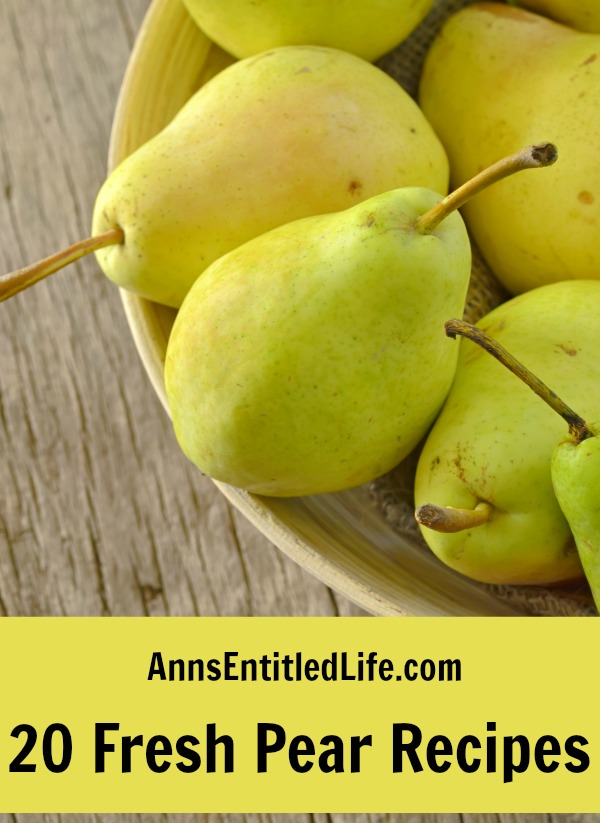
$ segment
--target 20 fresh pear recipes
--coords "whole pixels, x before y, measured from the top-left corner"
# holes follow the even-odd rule
[[[178,310],[165,358],[165,387],[176,436],[185,454],[208,476],[255,493],[287,497],[347,489],[377,478],[422,445],[415,495],[424,538],[442,561],[476,580],[533,584],[562,583],[590,570],[588,538],[594,527],[581,512],[595,510],[594,437],[552,455],[562,424],[542,422],[544,406],[481,351],[448,341],[443,324],[463,315],[471,271],[471,236],[506,289],[526,293],[502,304],[480,322],[592,420],[600,401],[597,318],[600,311],[600,177],[595,125],[600,118],[600,35],[586,3],[568,24],[590,30],[583,32],[538,15],[535,6],[560,20],[569,9],[559,0],[530,0],[531,12],[505,3],[474,3],[450,16],[426,56],[417,103],[395,81],[371,63],[409,34],[431,9],[432,1],[377,0],[375,9],[351,0],[336,4],[266,2],[185,0],[188,10],[212,38],[239,59],[200,88],[166,128],[116,167],[97,194],[90,237],[36,264],[0,278],[1,301],[86,254],[95,253],[103,272],[120,287]],[[527,175],[515,172],[550,165]]]

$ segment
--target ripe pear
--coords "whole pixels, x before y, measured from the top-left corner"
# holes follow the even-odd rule
[[[534,131],[561,146],[561,161],[547,174],[513,178],[482,194],[476,204],[467,204],[464,213],[466,223],[492,270],[513,294],[551,282],[566,279],[598,278],[600,271],[600,165],[597,161],[597,134],[600,129],[600,36],[578,32],[542,17],[502,3],[473,3],[449,18],[428,53],[420,85],[420,104],[449,152],[453,186],[459,184],[512,146],[529,142]]]
[[[556,21],[582,31],[600,33],[600,3],[596,0],[555,0],[509,0],[515,4],[524,7],[531,11],[548,17]]]
[[[574,439],[566,439],[557,445],[553,454],[551,466],[551,474],[556,497],[572,531],[586,578],[592,593],[596,607],[600,612],[600,438],[597,434],[578,442]]]
[[[454,383],[442,410],[428,436],[419,459],[415,483],[415,501],[422,534],[431,549],[447,565],[473,579],[489,583],[520,584],[551,584],[577,579],[583,572],[568,524],[553,493],[550,465],[552,453],[564,430],[561,420],[550,412],[531,392],[483,351],[462,340]],[[550,381],[566,400],[591,416],[600,406],[600,326],[600,281],[566,281],[537,288],[510,300],[490,312],[477,325],[528,364],[541,379]]]
[[[93,216],[92,238],[50,259],[49,265],[19,272],[21,287],[55,270],[67,261],[95,249],[102,271],[119,286],[157,302],[178,308],[194,280],[217,258],[258,234],[301,217],[345,209],[379,193],[401,186],[422,185],[446,193],[448,184],[448,164],[443,148],[415,102],[391,77],[362,59],[335,49],[289,46],[240,61],[223,70],[198,91],[162,132],[123,161],[110,175],[98,194]]]
[[[357,0],[235,0],[183,0],[189,13],[207,35],[235,57],[244,58],[277,46],[310,44],[334,47],[353,53],[369,61],[377,59],[407,37],[424,18],[433,5],[433,0],[372,0],[368,4]]]
[[[184,452],[207,476],[264,495],[291,496],[330,492],[359,485],[389,470],[412,450],[428,429],[450,388],[458,350],[446,343],[442,324],[450,311],[462,313],[470,274],[470,244],[462,219],[455,210],[482,186],[517,169],[554,162],[555,148],[545,145],[500,162],[446,199],[428,189],[412,187],[392,190],[342,212],[305,218],[274,229],[244,244],[213,263],[195,283],[179,310],[168,345],[165,368],[166,393],[176,435]]]
[[[583,418],[495,339],[475,327],[461,321],[451,321],[445,325],[451,335],[459,334],[478,344],[492,355],[518,377],[568,423],[569,434],[557,444],[552,454],[550,468],[553,488],[562,511],[570,525],[582,565],[596,605],[600,610],[600,439],[597,424],[593,430]]]

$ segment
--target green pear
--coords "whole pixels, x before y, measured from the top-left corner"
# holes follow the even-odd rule
[[[69,260],[95,249],[101,268],[117,285],[157,302],[178,308],[194,280],[218,257],[263,232],[301,217],[345,209],[386,190],[418,184],[445,193],[448,185],[448,164],[443,148],[415,102],[389,75],[358,57],[334,49],[290,46],[240,61],[223,70],[199,90],[162,132],[123,161],[110,175],[98,194],[93,217],[92,238],[64,253]],[[29,275],[35,280],[51,272],[44,265],[19,273],[22,288]],[[52,272],[63,263],[59,254],[52,259]]]
[[[446,324],[447,332],[453,336],[459,334],[478,344],[492,355],[517,376],[569,424],[569,435],[555,446],[550,463],[552,485],[561,509],[570,526],[584,571],[597,607],[600,610],[600,439],[580,415],[569,406],[554,392],[495,339],[470,324],[459,321],[451,321]]]
[[[530,143],[533,133],[543,135],[561,147],[561,162],[547,174],[513,178],[481,195],[476,204],[467,204],[463,214],[470,232],[497,277],[514,294],[557,280],[598,278],[600,270],[600,165],[597,161],[597,134],[600,129],[600,36],[578,32],[544,18],[502,3],[473,3],[449,18],[429,51],[421,78],[419,98],[424,111],[444,144],[450,158],[452,185],[457,185],[514,145]]]
[[[571,528],[577,547],[580,559],[597,608],[600,612],[600,439],[597,435],[588,438],[579,443],[573,440],[566,440],[557,445],[552,458],[551,471],[554,490],[560,506]]]
[[[462,313],[470,274],[470,243],[461,217],[454,210],[483,186],[518,169],[554,162],[554,146],[535,147],[499,163],[444,199],[426,188],[394,189],[344,211],[295,221],[247,242],[212,264],[190,290],[177,316],[168,345],[165,368],[166,392],[177,440],[188,458],[211,478],[257,493],[276,496],[294,496],[334,491],[359,485],[389,470],[413,449],[432,423],[451,385],[457,357],[456,347],[448,346],[442,326],[450,310]]]
[[[510,0],[508,1],[526,8],[533,12],[549,17],[558,22],[582,31],[600,33],[600,3],[596,0],[547,0]]]
[[[415,503],[423,537],[436,555],[450,567],[478,581],[503,584],[550,584],[577,579],[583,573],[570,529],[553,492],[550,465],[551,455],[564,430],[560,420],[484,351],[462,342],[453,386],[420,454],[415,483]],[[600,406],[600,327],[600,281],[567,281],[533,289],[500,305],[477,324],[527,363],[543,379],[548,379],[559,392],[586,413],[593,414]]]
[[[208,36],[236,57],[247,57],[274,47],[289,45],[312,44],[338,48],[355,54],[370,61],[381,56],[407,37],[424,18],[433,5],[433,0],[371,0],[368,4],[357,0],[235,0],[183,0],[189,13]]]

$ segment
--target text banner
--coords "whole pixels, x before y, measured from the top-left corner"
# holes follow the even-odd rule
[[[225,813],[346,812],[600,812],[600,716],[597,710],[599,622],[593,619],[279,618],[4,618],[0,623],[3,704],[0,716],[0,812],[204,812]]]

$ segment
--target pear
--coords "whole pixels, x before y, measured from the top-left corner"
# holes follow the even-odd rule
[[[570,407],[545,384],[496,340],[475,327],[461,321],[451,321],[446,324],[447,332],[453,336],[459,334],[481,346],[490,353],[528,386],[568,423],[568,435],[557,444],[551,457],[550,468],[553,488],[562,511],[567,519],[574,537],[581,562],[597,608],[600,610],[600,439],[597,425],[593,431],[583,418]]]
[[[513,295],[557,280],[598,278],[600,270],[600,165],[597,161],[597,134],[600,129],[600,36],[577,31],[504,3],[474,3],[449,18],[427,55],[418,95],[423,109],[445,146],[450,159],[452,185],[458,185],[514,145],[530,143],[532,135],[541,133],[561,147],[561,162],[547,174],[513,178],[481,195],[476,203],[465,206],[464,216],[471,234],[495,274]]]
[[[208,36],[236,57],[247,57],[274,47],[307,43],[338,48],[355,54],[370,61],[379,57],[406,38],[424,18],[433,5],[433,0],[371,0],[368,4],[357,0],[235,0],[183,0],[189,13]]]
[[[600,3],[596,0],[578,0],[574,2],[570,0],[508,0],[514,4],[525,7],[531,11],[551,18],[556,21],[582,31],[600,33]]]
[[[379,193],[401,186],[422,185],[446,193],[448,184],[448,164],[443,148],[415,102],[391,77],[362,59],[335,49],[291,46],[240,61],[223,70],[198,91],[162,132],[132,154],[112,172],[98,194],[93,214],[92,237],[0,285],[4,297],[55,270],[64,263],[95,249],[102,270],[119,286],[162,304],[178,307],[195,279],[217,258],[251,238],[274,227],[305,216],[345,209]]]
[[[422,535],[434,553],[450,567],[471,578],[488,583],[545,585],[578,579],[583,574],[571,531],[553,492],[550,468],[551,455],[563,432],[561,421],[486,353],[462,341],[453,387],[420,453],[415,482],[415,502]],[[537,288],[510,300],[490,312],[476,325],[530,365],[540,378],[550,380],[560,394],[588,415],[600,408],[600,326],[600,281],[566,281]]]
[[[573,439],[567,439],[558,444],[553,454],[551,465],[551,473],[554,491],[560,506],[571,528],[586,577],[592,593],[597,610],[600,611],[600,437],[596,434],[580,442]]]
[[[387,471],[411,451],[429,428],[452,383],[457,353],[444,337],[443,324],[450,310],[462,313],[470,274],[470,244],[462,219],[455,209],[484,186],[512,172],[553,162],[557,155],[553,145],[531,148],[498,163],[446,198],[420,186],[392,190],[342,212],[303,218],[259,236],[220,258],[194,284],[177,315],[166,353],[165,384],[176,437],[188,458],[213,479],[257,493],[284,497],[328,492],[356,486]]]

